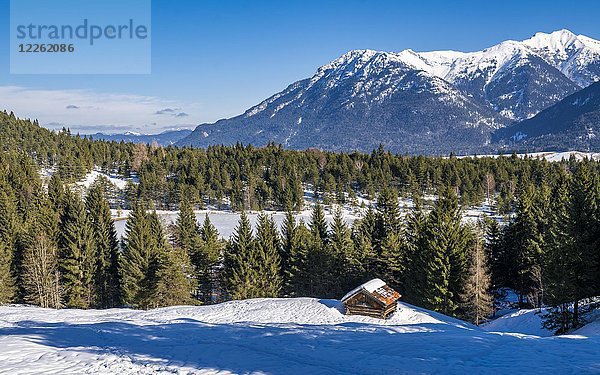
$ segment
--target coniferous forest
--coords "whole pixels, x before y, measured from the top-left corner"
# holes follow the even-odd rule
[[[299,297],[339,298],[360,283],[379,276],[402,294],[403,301],[480,324],[494,313],[494,302],[506,289],[514,290],[522,307],[554,306],[545,323],[560,333],[584,325],[586,300],[600,294],[600,163],[591,160],[552,162],[515,156],[470,158],[396,155],[379,148],[371,153],[331,153],[318,150],[290,151],[274,144],[261,148],[241,145],[203,149],[165,147],[98,141],[70,133],[68,129],[55,133],[6,112],[0,114],[0,303],[26,303],[53,308],[108,308],[122,306],[144,309],[183,304],[208,304],[233,299],[264,297]],[[200,227],[193,210],[209,206],[241,212],[241,218],[231,239],[223,240],[208,216]],[[116,191],[101,178],[84,192],[73,185],[94,168],[130,180],[123,191]],[[325,221],[325,207],[360,206],[358,196],[376,203],[364,207],[364,216],[349,226],[338,208],[331,223]],[[483,217],[476,224],[462,221],[464,209],[490,201],[503,221]],[[123,238],[118,238],[110,209],[131,209]],[[305,206],[304,190],[312,190],[316,198],[309,221],[297,220],[295,214]],[[160,209],[180,211],[175,225],[164,225],[156,212]],[[269,211],[287,211],[283,226],[276,225]],[[262,211],[254,227],[244,212]],[[409,211],[400,204],[400,196],[413,202]],[[46,183],[41,177],[41,170],[54,171]]]

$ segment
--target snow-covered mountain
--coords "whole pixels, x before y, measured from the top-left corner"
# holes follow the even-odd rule
[[[583,35],[576,35],[567,30],[561,30],[550,34],[538,33],[530,39],[523,42],[523,44],[545,59],[549,63],[558,69],[565,75],[581,87],[585,87],[596,81],[600,80],[600,41],[588,37]]]
[[[596,150],[600,147],[600,82],[597,82],[569,96],[552,106],[544,110],[532,118],[499,130],[494,136],[505,141],[509,139],[509,143],[531,149],[542,148],[560,148],[566,146],[571,149]]]
[[[167,130],[158,134],[142,134],[135,132],[129,131],[122,134],[112,134],[96,133],[91,135],[94,139],[120,142],[122,141],[126,142],[152,144],[155,140],[159,145],[164,146],[172,145],[191,134],[193,130],[187,129],[178,129],[174,130]]]
[[[398,53],[367,50],[352,51],[318,69],[315,76],[295,83],[237,117],[199,126],[192,134],[179,143],[206,146],[213,144],[231,144],[239,141],[260,146],[272,141],[290,148],[318,147],[331,150],[370,150],[381,144],[395,152],[426,153],[469,152],[479,150],[489,143],[492,132],[513,122],[527,119],[600,78],[600,42],[585,36],[578,36],[565,29],[548,34],[540,33],[525,41],[506,41],[481,51],[467,53],[452,51],[418,52],[407,50]]]
[[[549,34],[539,33],[524,41],[506,41],[482,51],[467,53],[451,51],[417,53],[411,52],[415,68],[425,70],[451,83],[490,105],[497,112],[513,120],[522,120],[533,116],[543,109],[572,93],[600,79],[600,42],[582,35],[578,36],[567,30],[560,30]],[[407,51],[400,53],[407,57]]]

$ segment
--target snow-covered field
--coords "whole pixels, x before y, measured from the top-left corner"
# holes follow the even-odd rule
[[[566,151],[564,152],[542,152],[522,154],[517,154],[517,156],[521,158],[528,157],[532,158],[543,159],[550,162],[559,162],[565,160],[569,160],[573,156],[576,160],[580,161],[585,159],[596,160],[596,161],[600,160],[600,153],[596,153],[576,151]],[[489,157],[496,158],[502,155],[478,155],[474,157]],[[473,157],[475,156],[460,156],[460,158]],[[512,154],[505,154],[504,157],[510,157]]]
[[[400,303],[398,311],[387,321],[369,318],[343,315],[339,301],[300,298],[296,299],[262,299],[232,302],[206,307],[177,307],[146,311],[121,309],[101,311],[62,310],[58,311],[20,306],[0,307],[0,374],[35,374],[42,373],[65,374],[100,373],[123,374],[167,373],[221,374],[240,373],[285,374],[367,374],[448,373],[461,374],[484,373],[600,373],[600,337],[597,330],[583,331],[571,336],[549,337],[520,333],[490,332],[448,317]]]
[[[219,232],[223,238],[230,238],[239,222],[240,217],[240,213],[228,211],[208,210],[195,211],[199,225],[203,224],[207,213],[211,222]],[[157,211],[157,213],[165,225],[173,224],[177,221],[178,211]],[[126,218],[130,211],[121,211],[121,220],[115,220],[115,226],[119,236],[123,236],[125,231],[126,222]],[[285,212],[266,212],[272,216],[274,221],[280,229],[285,217]],[[360,215],[349,210],[344,210],[344,219],[348,224],[352,224]],[[306,210],[300,212],[295,215],[297,221],[303,220],[307,225],[310,220],[311,211]],[[257,220],[259,212],[247,212],[247,215],[253,227],[256,227]],[[326,211],[325,218],[328,223],[333,222],[333,213]],[[113,210],[113,213],[117,212]]]

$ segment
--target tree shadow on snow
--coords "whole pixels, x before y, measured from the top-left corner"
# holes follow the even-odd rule
[[[210,324],[188,319],[179,319],[167,324],[148,324],[142,325],[121,321],[81,324],[22,321],[16,327],[0,328],[0,337],[17,335],[27,340],[53,348],[100,354],[111,354],[129,358],[133,363],[145,366],[182,366],[200,369],[228,370],[234,373],[300,374],[385,373],[428,372],[436,371],[449,372],[481,371],[481,366],[490,366],[502,372],[502,365],[508,366],[507,362],[518,363],[520,371],[530,370],[539,372],[546,366],[549,371],[574,368],[565,354],[573,350],[589,350],[588,362],[576,366],[600,366],[600,350],[577,345],[583,340],[525,340],[517,337],[492,334],[477,330],[469,331],[445,324],[421,324],[417,326],[390,326],[356,323],[345,323],[338,325],[275,324],[247,323]],[[534,350],[524,350],[531,345],[537,345]],[[531,358],[537,354],[541,358]]]

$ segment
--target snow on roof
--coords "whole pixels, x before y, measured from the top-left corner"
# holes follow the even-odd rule
[[[368,293],[372,293],[376,290],[385,286],[386,286],[386,283],[380,279],[376,278],[369,281],[357,287],[348,293],[343,297],[341,301],[344,302],[351,297],[360,291],[363,290],[367,291]]]

